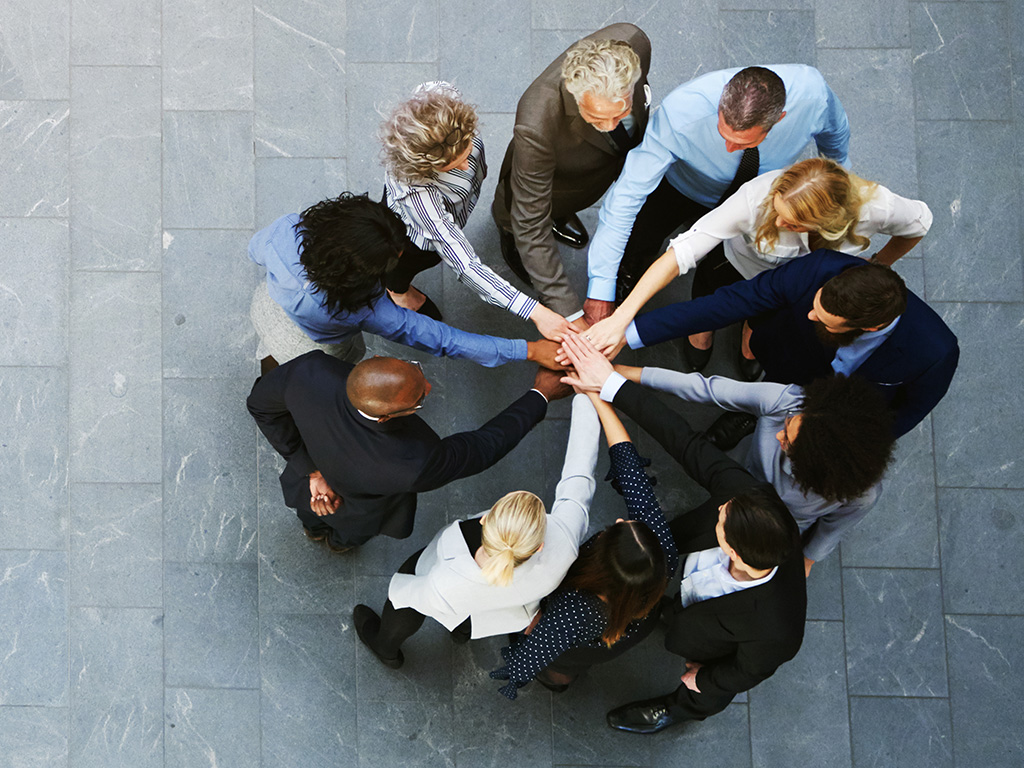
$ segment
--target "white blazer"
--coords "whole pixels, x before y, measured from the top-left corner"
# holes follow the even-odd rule
[[[589,526],[589,509],[596,486],[594,475],[601,426],[593,406],[585,395],[577,395],[573,400],[570,433],[561,478],[556,488],[555,501],[548,516],[543,549],[515,569],[512,582],[504,588],[487,583],[466,544],[457,522],[442,529],[427,546],[417,562],[414,574],[395,574],[390,583],[388,597],[396,608],[410,607],[454,631],[467,617],[472,617],[472,639],[521,631],[528,626],[539,609],[539,602],[556,588],[575,559]]]

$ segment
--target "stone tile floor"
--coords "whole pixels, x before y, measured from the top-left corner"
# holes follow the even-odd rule
[[[0,696],[0,767],[102,767],[602,765],[615,766],[1018,766],[1024,763],[1024,591],[1024,470],[1021,408],[1024,338],[1019,188],[1024,127],[1024,6],[1019,2],[913,2],[893,0],[301,0],[6,0],[0,6]],[[617,19],[637,22],[652,38],[655,99],[695,74],[729,65],[798,61],[818,65],[845,104],[853,127],[853,164],[860,174],[930,203],[936,219],[931,235],[898,268],[959,335],[964,356],[951,392],[930,418],[902,441],[884,499],[845,545],[813,571],[806,641],[798,658],[714,719],[645,739],[608,731],[602,713],[619,702],[669,689],[680,665],[653,641],[590,675],[562,697],[529,688],[513,706],[484,674],[495,665],[497,641],[455,648],[430,623],[407,647],[408,664],[397,674],[383,669],[356,644],[348,613],[355,601],[382,602],[388,574],[443,523],[482,509],[511,488],[528,488],[550,498],[568,429],[564,402],[513,454],[487,473],[422,497],[417,531],[409,541],[378,540],[350,558],[333,557],[306,541],[276,487],[279,462],[256,434],[242,403],[256,371],[247,304],[258,274],[244,256],[253,229],[342,189],[380,191],[375,135],[378,113],[425,79],[451,78],[480,109],[493,172],[509,139],[516,99],[534,75],[573,39]],[[465,363],[426,360],[437,391],[424,415],[441,432],[474,426],[506,403],[532,376],[525,364],[487,371]],[[422,284],[464,328],[515,335],[525,330],[437,271]],[[664,506],[680,512],[699,495],[642,434],[640,447],[654,456]],[[485,260],[503,270],[488,210],[490,187],[468,229]],[[602,488],[593,512],[595,527],[618,516],[618,499]],[[673,367],[680,359],[670,344],[634,359]],[[584,256],[565,252],[582,287]],[[692,407],[688,413],[703,426],[714,414]],[[730,372],[723,344],[714,370]]]

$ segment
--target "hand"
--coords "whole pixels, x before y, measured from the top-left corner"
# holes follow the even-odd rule
[[[703,665],[697,662],[686,662],[686,673],[681,677],[681,681],[688,689],[697,693],[701,692],[697,685],[696,680],[697,672],[701,669]]]
[[[593,325],[599,321],[609,317],[615,309],[615,305],[613,301],[605,301],[587,298],[584,303],[584,319],[589,325]]]
[[[311,510],[318,516],[327,516],[335,513],[340,505],[342,500],[330,487],[319,471],[309,474],[311,501]]]
[[[534,388],[541,392],[545,396],[549,402],[569,396],[573,391],[571,387],[561,381],[561,373],[552,371],[543,367],[539,367],[534,382]]]
[[[806,557],[804,557],[805,574],[805,578],[809,576],[813,565],[816,561],[810,559]]]
[[[609,352],[613,350],[617,352],[624,343],[625,332],[629,321],[623,323],[618,310],[610,316],[594,324],[584,334],[603,355],[610,356]]]
[[[573,327],[564,317],[538,303],[530,315],[530,319],[534,322],[541,335],[554,341],[560,341],[564,334],[571,331]]]
[[[564,383],[588,392],[599,392],[613,371],[611,363],[589,342],[585,336],[573,335],[565,338],[562,345],[562,350],[569,358],[576,370],[575,376],[567,376],[561,379]]]
[[[557,358],[559,347],[557,342],[545,340],[533,342],[527,342],[527,360],[538,363],[542,367],[557,371],[563,372],[563,367],[558,363]]]

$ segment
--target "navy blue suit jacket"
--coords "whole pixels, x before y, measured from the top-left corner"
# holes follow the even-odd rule
[[[751,349],[765,369],[767,381],[805,385],[814,379],[832,375],[831,362],[836,352],[818,342],[813,323],[807,317],[818,289],[841,271],[865,263],[861,258],[827,250],[819,250],[752,278],[726,286],[707,296],[658,309],[635,318],[636,331],[645,346],[703,331],[715,330],[746,319],[752,319]],[[958,363],[959,349],[955,335],[926,303],[908,290],[907,307],[894,331],[855,372],[878,387],[894,410],[894,432],[898,438],[913,428],[931,411],[947,391]]]

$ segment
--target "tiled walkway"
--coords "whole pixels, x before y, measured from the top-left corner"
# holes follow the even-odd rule
[[[0,15],[0,766],[7,768],[422,766],[868,766],[992,768],[1024,765],[1024,534],[1021,394],[1024,377],[1024,277],[1021,264],[1020,165],[1024,127],[1024,3],[870,0],[259,0],[2,0]],[[567,406],[562,402],[513,454],[484,474],[422,497],[416,532],[408,541],[377,540],[353,557],[332,556],[306,540],[277,487],[278,461],[255,431],[242,402],[256,372],[247,303],[259,275],[244,254],[254,228],[342,189],[380,193],[376,113],[426,79],[452,79],[479,108],[494,176],[510,134],[516,100],[533,76],[573,40],[616,19],[637,22],[652,37],[654,99],[696,74],[728,65],[798,61],[818,66],[848,109],[857,173],[930,203],[934,230],[897,268],[959,335],[963,358],[951,391],[931,417],[903,440],[881,504],[834,556],[814,567],[805,644],[798,658],[719,716],[647,739],[611,732],[602,720],[609,706],[670,689],[681,664],[654,639],[556,697],[531,685],[514,705],[500,697],[485,672],[496,664],[498,641],[455,647],[431,623],[406,646],[407,666],[391,673],[357,647],[349,617],[355,602],[382,602],[389,573],[445,522],[483,509],[511,488],[530,488],[549,500],[565,445]],[[423,416],[442,433],[477,425],[528,386],[533,373],[523,364],[492,370],[429,358],[425,368],[437,387]],[[462,327],[517,336],[530,330],[436,270],[422,285]],[[680,512],[700,495],[642,434],[640,448],[653,457],[663,505]],[[489,212],[490,186],[468,230],[486,261],[503,269]],[[622,503],[604,487],[593,510],[595,527],[616,519]],[[637,359],[674,366],[679,353],[669,344]],[[567,251],[581,288],[584,257]],[[702,427],[713,412],[688,409]],[[713,370],[729,372],[723,348]]]

